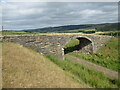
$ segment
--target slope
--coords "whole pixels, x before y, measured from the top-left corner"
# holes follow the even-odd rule
[[[12,43],[3,43],[2,57],[3,63],[3,67],[2,71],[3,77],[3,88],[69,88],[80,88],[84,87],[83,83],[80,84],[70,77],[73,76],[69,73],[64,71],[52,62],[40,54],[30,49],[24,47],[20,45]]]

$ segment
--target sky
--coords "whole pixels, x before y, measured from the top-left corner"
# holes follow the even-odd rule
[[[66,25],[70,25],[89,24],[93,24],[106,23],[110,23],[117,22],[118,20],[118,3],[116,2],[3,2],[2,5],[2,24],[4,27],[4,29],[8,29],[10,30],[14,29],[15,30],[26,29],[30,29],[48,27],[59,26]]]

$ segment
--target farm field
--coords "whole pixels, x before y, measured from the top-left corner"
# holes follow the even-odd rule
[[[3,35],[32,35],[30,34],[38,35],[64,35],[68,34],[66,35],[77,34],[83,34],[81,33],[56,33],[58,32],[54,33],[43,33],[35,32],[31,32],[17,31],[3,31],[1,32],[0,30],[0,34]]]
[[[116,36],[120,36],[120,31],[118,30],[114,31],[110,31],[102,32],[97,32],[93,34],[99,35],[103,35]]]
[[[3,35],[19,35],[32,34],[36,34],[38,33],[32,32],[33,33],[29,32],[19,31],[0,31],[0,34]]]
[[[91,35],[89,34],[94,35],[103,35],[116,36],[120,36],[120,31],[118,30],[110,31],[106,31],[102,32],[104,31],[100,32],[102,31],[97,31],[93,33],[90,33],[96,30],[94,29],[87,29],[85,30],[77,29],[75,30],[68,30],[65,32],[59,32],[61,33],[57,32],[52,32],[44,33],[36,32],[32,32],[18,31],[0,31],[0,35],[31,35],[32,34],[37,35],[35,34],[40,35],[67,35],[65,34],[69,35],[74,34],[79,34],[77,35],[81,34],[79,35],[83,34],[87,34]]]

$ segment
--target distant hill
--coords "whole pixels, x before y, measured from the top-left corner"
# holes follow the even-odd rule
[[[96,30],[99,31],[109,31],[118,30],[118,23],[107,23],[109,24],[100,25],[96,27]]]
[[[76,25],[68,25],[64,26],[52,27],[40,28],[34,29],[24,30],[22,31],[29,32],[39,32],[43,33],[52,32],[66,32],[72,30],[72,32],[77,29],[78,29],[80,30],[76,32],[78,32],[82,30],[89,29],[95,29],[97,31],[105,31],[118,30],[118,23],[104,23],[102,24],[90,24]]]

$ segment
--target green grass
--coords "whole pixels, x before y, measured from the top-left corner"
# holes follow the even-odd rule
[[[118,38],[113,38],[107,42],[106,45],[102,46],[96,53],[92,54],[85,54],[72,52],[70,53],[69,54],[85,60],[92,62],[97,64],[108,68],[111,69],[118,71],[120,70],[120,67],[118,66],[120,63],[119,59],[118,61],[118,55],[119,57],[118,52]],[[65,47],[68,47],[72,45],[72,41],[68,43]],[[74,40],[73,42],[75,42]],[[77,42],[76,43],[77,45]]]
[[[96,33],[98,35],[103,35],[116,36],[120,36],[120,31],[108,31],[104,32]]]
[[[79,47],[79,42],[81,42],[77,39],[73,39],[75,40],[71,40],[68,45],[67,43],[66,46],[64,48],[64,53],[66,54],[73,51],[78,49]]]
[[[92,34],[96,32],[96,30],[94,29],[86,29],[81,32],[88,34]]]
[[[86,29],[83,31],[96,31],[96,29]]]
[[[59,32],[71,33],[88,33],[88,34],[92,33],[96,31],[95,29],[77,29],[73,30],[69,30],[61,31]]]
[[[120,84],[120,82],[118,80],[114,80],[110,79],[102,73],[100,72],[98,72],[92,69],[87,68],[89,67],[84,66],[81,64],[76,63],[76,62],[71,61],[67,59],[63,60],[65,61],[59,60],[59,59],[52,56],[45,56],[48,58],[64,70],[71,73],[81,81],[82,80],[87,84],[91,86],[91,87],[98,88],[115,88],[119,86]]]
[[[0,31],[0,35],[26,35],[31,34],[44,35],[67,35],[65,34],[69,35],[78,34],[82,34],[80,33],[66,33],[62,32],[64,33],[51,32],[45,33],[35,32],[31,32],[17,31]]]
[[[35,32],[30,32],[18,31],[1,31],[3,32],[0,31],[1,34],[2,32],[2,35],[18,35],[31,34],[39,34]]]
[[[68,45],[67,43],[65,47],[65,48],[70,47],[74,47],[74,46],[79,44],[79,40],[77,39],[73,39],[75,40],[71,40]]]

